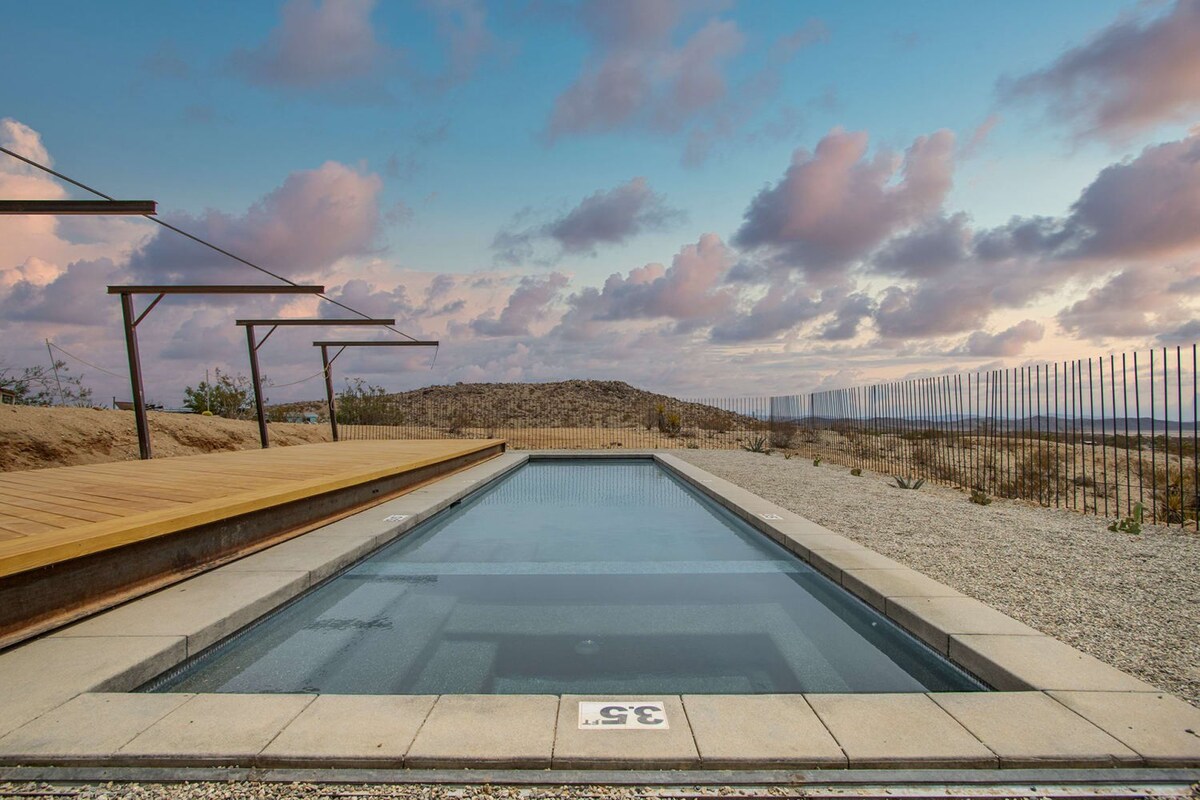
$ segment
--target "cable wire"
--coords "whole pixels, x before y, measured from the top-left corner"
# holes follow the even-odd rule
[[[54,349],[83,364],[111,376],[127,380],[129,375],[119,374],[98,366],[69,352],[60,346],[48,340],[47,344]]]
[[[294,286],[299,285],[294,281],[258,265],[171,224],[151,215],[140,215],[148,220],[278,280]],[[5,153],[21,161],[106,200],[115,201],[113,197],[0,145],[0,151]],[[321,293],[318,297],[363,318],[370,319],[369,315]],[[418,340],[414,337],[389,325],[384,327],[412,341]]]
[[[313,379],[314,378],[322,376],[326,373],[324,369],[314,374],[302,379],[288,383],[280,384],[271,383],[267,388],[283,388],[293,386]]]

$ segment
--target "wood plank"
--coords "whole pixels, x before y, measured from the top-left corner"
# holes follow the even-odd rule
[[[38,511],[72,519],[93,522],[99,522],[113,518],[113,514],[92,511],[87,509],[32,500],[17,496],[0,493],[0,509],[5,509],[15,514],[17,509],[27,509],[31,511]],[[21,511],[20,516],[28,516],[28,512]]]
[[[14,537],[0,537],[0,576],[221,520],[418,469],[497,446],[502,440],[438,440],[400,443],[385,441],[324,443],[266,450],[230,452],[152,460],[27,471],[0,487],[0,514],[18,520],[0,526]],[[132,503],[93,494],[110,486],[120,487],[120,491],[134,495],[144,487],[157,492],[190,492],[189,497],[159,508],[134,508]],[[141,505],[152,504],[143,494]]]
[[[115,500],[128,501],[152,500],[183,504],[188,501],[180,496],[186,492],[182,487],[152,489],[140,485],[136,488],[130,488],[127,482],[106,485],[89,481],[72,482],[63,480],[45,481],[26,481],[13,480],[6,482],[0,481],[0,492],[9,492],[6,488],[14,486],[35,491],[46,491],[51,489],[57,493],[66,494],[72,492]],[[204,495],[196,492],[197,499]]]
[[[146,501],[126,501],[94,496],[56,487],[48,487],[38,490],[29,488],[17,494],[6,487],[0,487],[0,497],[17,497],[42,503],[74,508],[81,508],[117,516],[127,516],[138,512],[138,507]],[[161,508],[164,504],[160,502],[149,507]]]

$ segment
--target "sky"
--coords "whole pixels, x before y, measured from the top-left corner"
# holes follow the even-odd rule
[[[943,1],[694,0],[321,2],[44,2],[8,3],[0,51],[0,144],[120,199],[155,199],[161,218],[291,280],[325,285],[328,296],[441,347],[349,349],[335,365],[339,381],[356,377],[395,391],[442,383],[607,379],[691,398],[789,394],[922,375],[1010,366],[1196,341],[1200,327],[1200,0]],[[272,279],[137,217],[0,217],[0,369],[49,364],[46,340],[101,399],[129,397],[119,306],[109,284],[273,283]],[[211,369],[248,373],[242,318],[285,316],[337,318],[347,312],[317,298],[167,298],[138,327],[149,399],[172,406]],[[259,353],[274,402],[321,396],[316,338],[397,338],[387,330],[282,328]],[[88,198],[87,194],[0,153],[0,198]]]

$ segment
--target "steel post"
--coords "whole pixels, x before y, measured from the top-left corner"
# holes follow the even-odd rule
[[[254,325],[246,325],[246,331],[256,414],[262,449],[269,448],[269,436],[262,397],[261,380],[254,330]]]
[[[138,434],[140,458],[144,460],[152,458],[152,449],[146,409],[137,337],[133,300],[133,296],[127,292],[120,295],[129,364],[132,398],[134,408],[136,429]]]
[[[331,369],[331,364],[328,354],[327,346],[323,345],[320,346],[324,371],[324,376],[327,398],[327,405],[331,429],[332,440],[336,442],[339,441],[339,435],[336,417],[335,401]]]

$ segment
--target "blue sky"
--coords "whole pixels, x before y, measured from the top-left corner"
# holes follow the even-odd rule
[[[733,391],[746,377],[784,374],[779,355],[812,347],[812,372],[779,389],[873,376],[900,353],[914,355],[914,368],[977,366],[986,357],[1013,358],[1153,340],[1151,335],[1051,319],[1144,255],[1127,250],[1098,256],[1019,301],[1004,301],[969,326],[897,327],[866,313],[858,336],[812,344],[818,318],[795,307],[820,300],[834,313],[847,296],[870,295],[878,309],[897,275],[872,262],[906,234],[965,211],[973,240],[1019,219],[1046,217],[1073,231],[1072,206],[1106,166],[1137,160],[1150,146],[1188,141],[1200,99],[1186,76],[1196,4],[1069,0],[1058,2],[673,2],[619,3],[347,2],[334,14],[314,0],[283,3],[44,2],[8,5],[0,61],[0,116],[31,132],[57,167],[118,197],[157,199],[164,217],[188,222],[222,244],[246,243],[264,262],[287,253],[253,245],[253,234],[219,238],[292,177],[335,162],[365,181],[374,220],[326,265],[303,270],[338,286],[359,276],[385,294],[406,286],[410,300],[433,275],[487,276],[505,291],[465,298],[464,316],[435,320],[413,308],[412,325],[463,345],[438,377],[570,378],[570,363],[679,391]],[[877,181],[880,192],[902,187],[908,148],[940,130],[954,134],[944,187],[830,268],[815,266],[806,233],[749,236],[751,202],[828,137],[861,131],[869,141],[859,163],[893,152],[898,165]],[[555,325],[585,290],[652,263],[665,265],[710,233],[730,247],[705,296],[739,285],[702,320],[664,309],[671,304],[616,295],[589,319],[597,350],[580,361],[581,334]],[[60,278],[74,258],[126,260],[154,231],[118,225],[89,243],[59,229],[0,252],[9,287],[28,283],[15,317],[39,323],[28,298]],[[1094,107],[1157,76],[1137,72],[1137,47],[1174,54],[1163,68],[1174,91],[1152,108],[1084,130]],[[560,108],[596,69],[630,62],[649,93],[624,117],[597,92],[566,123]],[[651,351],[703,353],[701,374],[665,376],[652,364],[603,355],[601,321],[620,325],[625,348],[661,333]],[[550,230],[591,198],[637,206],[612,235],[589,232],[569,246]],[[970,363],[969,336],[1001,334],[1027,318],[1044,328],[1025,348],[983,347]],[[499,330],[472,320],[500,318],[524,278],[543,287],[538,305]],[[758,302],[774,290],[790,304],[789,325],[752,325],[762,336],[719,334],[780,308]],[[1168,249],[1184,284],[1194,271],[1192,241]],[[119,364],[119,351],[78,329],[64,335]],[[1072,259],[1043,252],[1024,255],[1015,275]],[[521,241],[520,257],[505,259],[495,239],[505,230]],[[1147,326],[1181,327],[1193,308],[1186,304]],[[731,280],[728,269],[758,263],[757,284]],[[34,279],[15,268],[32,257],[55,263]],[[215,346],[203,359],[238,367],[236,351]],[[397,378],[362,361],[362,371],[399,385],[432,377]],[[504,353],[525,347],[531,355],[520,369],[503,365]],[[912,294],[918,275],[904,272],[896,286]],[[287,42],[288,14],[305,35]],[[1163,249],[1150,247],[1145,255],[1161,270]],[[168,379],[177,383],[193,368],[179,363]],[[689,70],[699,76],[695,87],[678,89]],[[855,372],[842,369],[848,354],[862,361]],[[641,180],[628,196],[606,194]],[[300,277],[286,262],[269,267]],[[560,272],[568,283],[544,288]],[[1063,59],[1082,49],[1080,65]],[[629,91],[619,80],[605,91]]]

